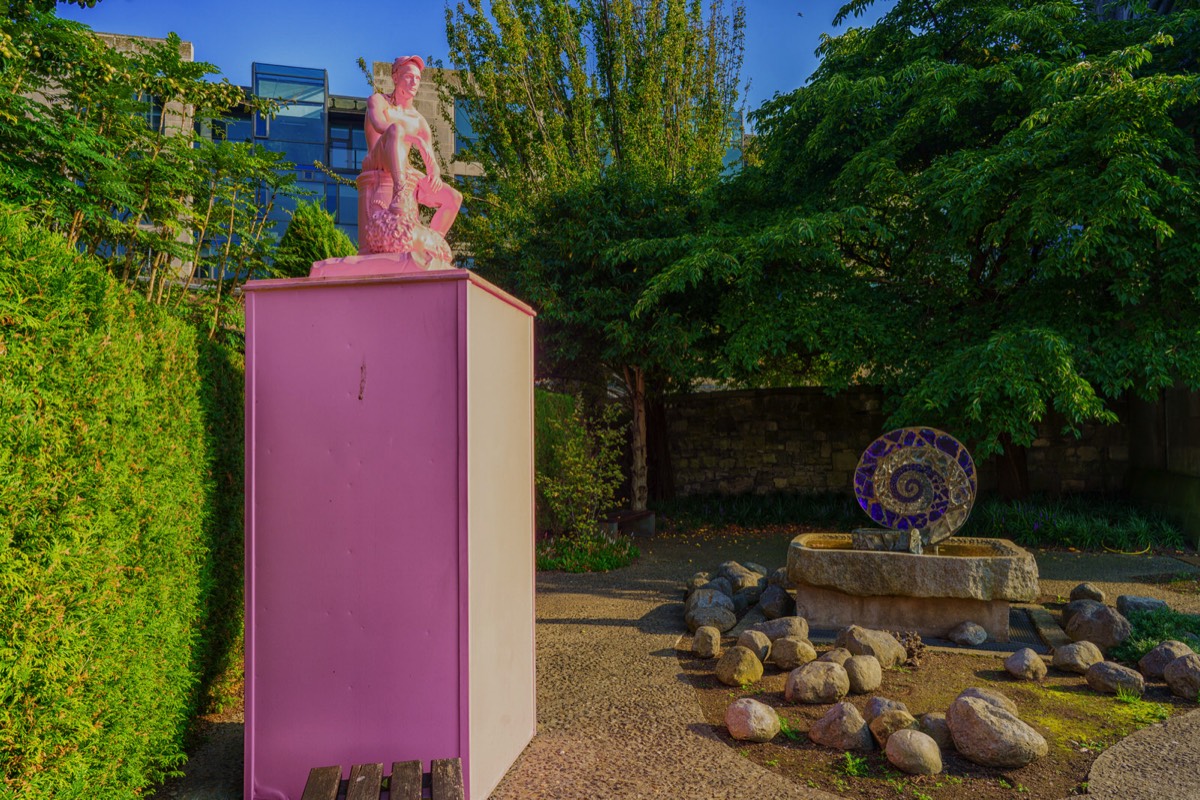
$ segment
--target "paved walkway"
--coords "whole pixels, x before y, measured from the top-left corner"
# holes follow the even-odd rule
[[[834,796],[786,780],[744,758],[714,736],[704,719],[691,685],[683,678],[673,651],[682,629],[681,583],[693,572],[731,558],[775,567],[786,559],[786,537],[748,536],[741,539],[693,540],[665,536],[644,541],[642,561],[630,568],[602,575],[538,574],[538,734],[492,795],[495,800],[634,798],[665,800],[686,797],[711,799],[762,796],[778,799],[818,800]],[[1198,710],[1146,729],[1113,746],[1097,760],[1089,777],[1089,795],[1105,800],[1200,798],[1200,714]],[[1200,613],[1200,597],[1175,594],[1130,579],[1147,575],[1200,571],[1175,559],[1123,556],[1054,555],[1044,559],[1042,592],[1065,595],[1085,577],[1100,585],[1114,602],[1119,593],[1162,595],[1177,609]],[[241,725],[231,722],[218,724],[185,768],[186,777],[162,787],[153,800],[232,800],[241,796]]]

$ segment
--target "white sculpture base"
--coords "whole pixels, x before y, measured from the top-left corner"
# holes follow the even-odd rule
[[[314,263],[310,271],[309,278],[340,277],[353,277],[418,273],[453,268],[444,262],[436,261],[427,269],[419,264],[409,253],[391,253],[359,255],[328,259]]]

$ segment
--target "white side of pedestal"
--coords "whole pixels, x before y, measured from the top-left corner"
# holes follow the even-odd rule
[[[469,598],[469,758],[467,779],[472,800],[484,800],[493,790],[535,733],[533,486],[533,317],[473,283],[467,286],[468,574]]]

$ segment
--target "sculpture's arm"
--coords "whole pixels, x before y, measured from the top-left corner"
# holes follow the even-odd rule
[[[418,131],[409,138],[420,154],[426,169],[426,179],[430,190],[436,192],[441,190],[444,184],[440,176],[440,170],[432,148],[432,135],[428,123],[423,117],[419,117],[420,121]]]
[[[383,95],[377,93],[368,98],[367,102],[366,119],[369,126],[381,135],[386,132],[389,126],[394,123],[387,116],[388,105]]]

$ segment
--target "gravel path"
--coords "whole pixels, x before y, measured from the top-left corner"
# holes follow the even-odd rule
[[[829,794],[802,787],[753,763],[716,738],[705,721],[693,689],[682,676],[674,650],[684,624],[677,571],[666,575],[650,559],[616,576],[539,575],[538,605],[538,734],[493,794],[493,800],[616,798],[833,798]]]

